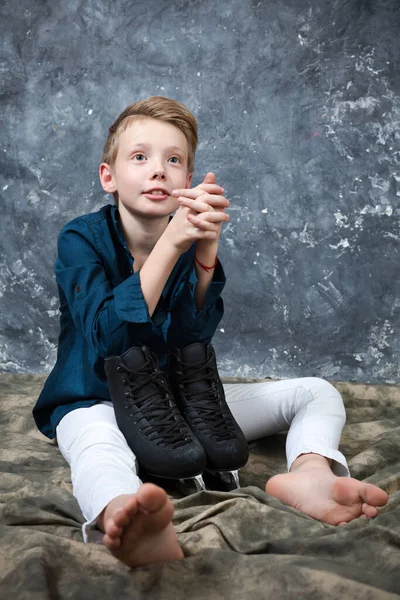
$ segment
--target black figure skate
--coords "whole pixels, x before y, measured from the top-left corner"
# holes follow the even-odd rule
[[[201,445],[191,431],[177,408],[168,386],[166,375],[159,369],[156,356],[146,347],[133,347],[120,356],[112,356],[105,359],[105,371],[117,423],[139,463],[149,474],[158,478],[179,479],[194,478],[197,489],[205,489],[202,475],[206,462],[205,453]]]
[[[248,444],[241,430],[232,415],[226,402],[223,387],[218,374],[215,353],[212,345],[207,345],[203,343],[194,343],[180,351],[176,349],[169,354],[169,375],[172,390],[179,409],[193,432],[204,448],[207,458],[207,464],[206,469],[213,473],[217,472],[224,481],[231,476],[235,487],[239,487],[238,470],[245,465],[248,459]]]

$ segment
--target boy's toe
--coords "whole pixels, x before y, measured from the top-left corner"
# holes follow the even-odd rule
[[[119,537],[114,538],[110,537],[107,533],[103,537],[103,543],[109,550],[113,550],[113,551],[117,550],[120,546],[121,545],[121,541]]]
[[[114,522],[117,527],[125,527],[130,521],[130,516],[126,513],[125,509],[120,508],[116,511],[112,517],[113,522]]]
[[[106,528],[106,534],[111,538],[116,538],[121,536],[123,531],[123,528],[117,526],[113,523],[109,523],[111,524]]]
[[[376,516],[378,512],[376,507],[374,506],[369,505],[365,503],[364,503],[362,507],[363,516],[365,515],[366,517],[371,518],[375,517]]]

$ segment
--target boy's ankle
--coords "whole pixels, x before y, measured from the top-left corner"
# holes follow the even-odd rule
[[[327,458],[322,455],[315,453],[305,453],[299,455],[291,465],[290,472],[309,469],[310,467],[315,468],[327,469],[331,470],[332,460]]]

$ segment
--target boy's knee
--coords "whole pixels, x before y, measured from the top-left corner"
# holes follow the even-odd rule
[[[311,401],[320,402],[327,408],[329,407],[333,409],[337,415],[343,419],[343,423],[346,419],[346,413],[342,397],[338,390],[331,383],[324,379],[316,377],[309,377],[303,379],[303,384],[312,397]]]
[[[338,396],[341,398],[340,394],[336,388],[332,384],[326,380],[322,378],[316,377],[304,377],[303,381],[310,392],[315,393],[319,393],[323,392],[326,394],[331,394],[334,396]]]
[[[75,460],[88,467],[93,464],[104,463],[122,462],[131,468],[135,470],[136,466],[136,459],[132,451],[128,445],[123,435],[117,426],[108,423],[100,422],[93,422],[80,431],[75,443],[74,454]]]
[[[124,438],[117,426],[112,424],[99,421],[99,422],[94,421],[79,431],[79,434],[76,439],[76,446],[82,448],[100,444],[100,445],[115,444],[121,443]]]

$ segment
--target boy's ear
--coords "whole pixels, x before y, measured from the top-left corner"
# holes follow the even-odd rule
[[[99,176],[101,184],[103,188],[106,192],[111,194],[116,192],[116,188],[110,166],[106,163],[102,163],[99,167]]]
[[[189,189],[190,187],[193,175],[193,173],[189,173],[187,178],[186,185],[186,189]]]

